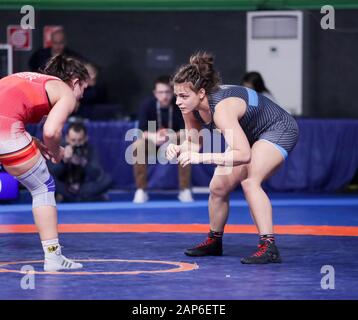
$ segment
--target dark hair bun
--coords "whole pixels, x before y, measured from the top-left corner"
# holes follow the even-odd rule
[[[215,71],[214,64],[214,57],[212,54],[205,52],[198,52],[190,57],[189,64],[184,65],[179,68],[173,78],[173,83],[179,83],[190,82],[194,91],[197,92],[200,88],[204,88],[208,94],[209,93],[215,91],[218,87],[220,83],[220,78],[219,74]]]
[[[41,71],[42,73],[58,77],[65,82],[68,83],[72,80],[77,78],[81,81],[86,81],[89,77],[88,72],[83,63],[77,59],[71,57],[67,57],[61,54],[60,54],[51,58],[45,66]]]
[[[212,54],[205,52],[198,52],[190,57],[190,64],[198,66],[199,69],[210,67],[213,68],[214,62],[214,58]]]

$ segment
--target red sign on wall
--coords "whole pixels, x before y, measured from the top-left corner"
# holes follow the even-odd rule
[[[52,43],[51,42],[51,36],[54,31],[63,30],[63,26],[59,25],[48,25],[43,27],[43,48],[47,48],[51,47]]]
[[[19,50],[30,51],[32,48],[32,29],[24,29],[19,25],[8,25],[7,30],[7,43],[11,45],[12,46],[14,50]]]

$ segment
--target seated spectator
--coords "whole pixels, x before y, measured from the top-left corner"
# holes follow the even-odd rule
[[[108,102],[107,96],[107,92],[106,88],[104,84],[98,81],[98,68],[94,64],[90,63],[86,63],[85,66],[90,76],[90,79],[88,83],[88,86],[84,92],[83,96],[80,102],[81,107],[78,110],[73,116],[83,118],[87,119],[94,120],[98,118],[102,119],[101,112],[105,113],[110,106],[105,106]],[[112,114],[113,113],[119,110],[113,110]],[[112,104],[112,109],[114,109]]]
[[[73,51],[66,46],[66,37],[65,33],[63,29],[55,30],[51,35],[51,47],[47,48],[41,48],[34,52],[31,57],[29,61],[29,65],[30,71],[37,72],[41,70],[52,57],[59,54],[63,54],[67,56],[82,59],[81,55]]]
[[[134,142],[134,154],[145,154],[146,158],[144,163],[134,163],[134,173],[137,190],[134,197],[133,202],[138,203],[142,203],[148,201],[148,195],[146,191],[147,185],[147,161],[151,151],[158,151],[158,148],[166,142],[166,130],[171,129],[177,132],[177,137],[184,126],[184,122],[180,110],[175,104],[173,90],[168,76],[161,76],[154,83],[153,97],[146,99],[142,104],[139,111],[139,122],[138,127],[144,134],[142,138],[138,139]],[[191,170],[190,166],[182,167],[178,166],[180,192],[178,197],[181,202],[189,202],[193,201],[190,188],[191,178]],[[148,121],[156,121],[157,132],[152,132],[148,130]]]
[[[252,89],[262,94],[274,102],[276,101],[270,92],[266,87],[263,79],[260,73],[258,72],[247,72],[244,76],[241,82],[241,85]]]
[[[98,69],[94,64],[90,63],[86,63],[85,66],[90,76],[90,79],[88,83],[88,87],[87,87],[81,100],[81,105],[86,106],[84,105],[89,105],[106,103],[107,101],[107,94],[106,89],[103,83],[99,83],[98,80]]]
[[[106,200],[105,192],[110,188],[112,181],[109,175],[104,172],[99,163],[96,152],[88,143],[87,129],[81,122],[75,122],[70,124],[67,130],[64,157],[60,164],[55,165],[49,162],[49,169],[56,182],[57,196],[56,194],[57,201],[71,201],[75,202],[86,201],[97,201]]]

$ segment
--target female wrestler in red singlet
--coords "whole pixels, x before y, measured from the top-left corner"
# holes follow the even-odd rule
[[[44,265],[44,271],[55,271],[63,269],[75,269],[82,268],[81,264],[68,259],[62,255],[58,239],[56,202],[54,197],[55,189],[55,183],[48,170],[44,157],[56,164],[62,160],[64,150],[60,145],[63,127],[70,114],[76,109],[86,87],[89,76],[87,71],[83,64],[76,59],[68,58],[58,55],[50,60],[44,69],[43,74],[28,72],[17,73],[0,79],[0,162],[8,173],[12,175],[30,191],[33,200],[32,204],[34,220],[39,232],[45,254]],[[47,116],[43,130],[43,142],[30,136],[25,129],[26,124],[40,122],[43,116]]]

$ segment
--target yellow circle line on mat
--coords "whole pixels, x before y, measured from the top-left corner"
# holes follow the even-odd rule
[[[18,273],[23,274],[66,275],[133,275],[144,274],[167,273],[171,273],[189,271],[194,270],[200,267],[196,264],[181,262],[166,261],[154,260],[136,260],[114,259],[83,259],[81,260],[74,260],[77,262],[113,262],[122,263],[120,262],[139,263],[164,264],[177,266],[177,268],[168,269],[162,270],[145,270],[104,272],[77,271],[58,271],[54,272],[38,271],[31,271],[11,270],[2,268],[3,266],[12,265],[16,265],[20,264],[27,265],[39,263],[43,263],[43,260],[25,261],[4,262],[0,262],[0,273]]]

